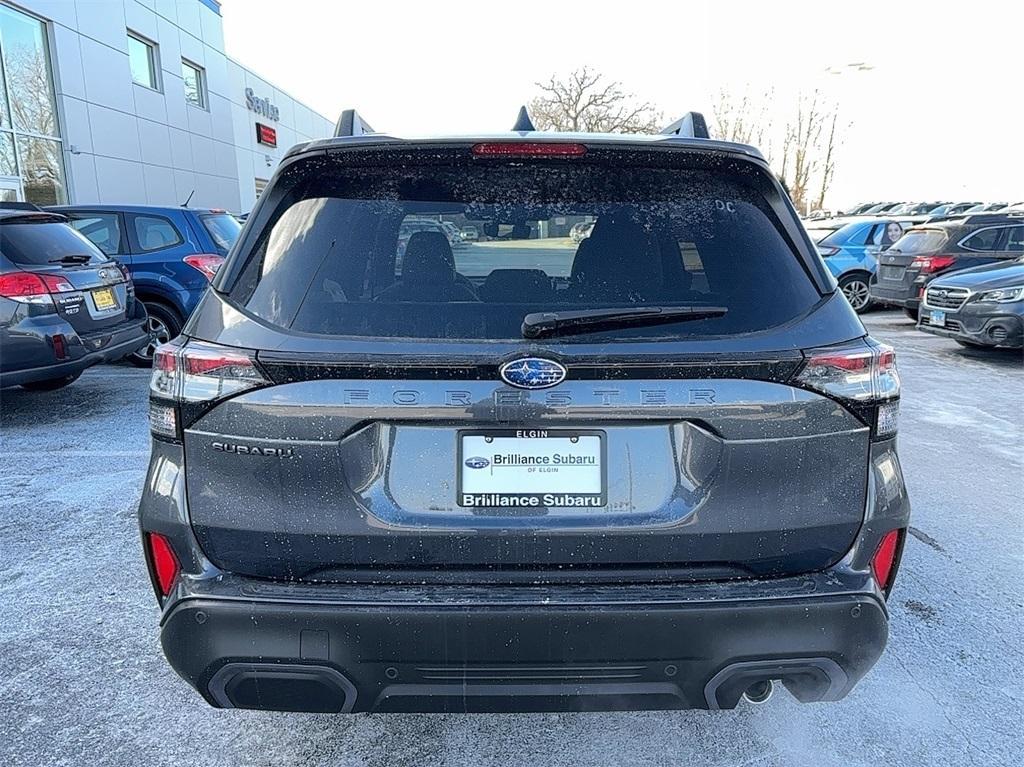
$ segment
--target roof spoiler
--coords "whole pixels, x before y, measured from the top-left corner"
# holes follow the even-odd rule
[[[659,132],[663,135],[673,135],[686,138],[692,138],[709,139],[710,137],[706,121],[702,113],[696,112],[688,112],[678,120],[672,123]]]
[[[373,129],[359,114],[355,109],[347,109],[342,112],[336,124],[334,134],[335,137],[351,137],[375,133]]]

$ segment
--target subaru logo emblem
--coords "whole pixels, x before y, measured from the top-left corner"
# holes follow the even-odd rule
[[[556,362],[541,358],[529,357],[511,361],[502,365],[499,371],[502,380],[512,386],[527,389],[539,389],[552,387],[557,385],[565,379],[567,372],[565,367]]]
[[[947,297],[947,291],[945,290],[939,289],[941,290],[936,290],[934,293],[936,297],[944,298]]]
[[[478,456],[474,456],[466,459],[464,462],[467,467],[473,469],[482,469],[487,467],[490,465],[490,461],[486,458]]]

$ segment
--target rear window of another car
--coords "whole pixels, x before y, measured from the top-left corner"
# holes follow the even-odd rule
[[[241,224],[232,216],[225,213],[217,213],[213,214],[203,214],[199,216],[203,226],[213,241],[216,248],[221,255],[226,255],[236,241],[241,230]]]
[[[59,262],[65,257],[86,255],[91,257],[90,263],[99,263],[107,260],[104,254],[84,236],[66,223],[50,222],[23,222],[21,223],[0,223],[0,253],[7,259],[20,266],[48,266]]]
[[[805,313],[822,297],[783,235],[771,207],[748,182],[701,170],[618,167],[613,174],[600,165],[480,165],[465,167],[404,167],[399,175],[387,167],[340,168],[303,183],[300,191],[279,207],[229,288],[229,300],[283,329],[323,335],[423,339],[520,340],[523,316],[536,312],[653,305],[726,307],[727,315],[694,322],[587,332],[564,337],[565,342],[745,333],[779,325]],[[452,242],[445,221],[465,232],[476,229],[476,239]],[[589,237],[573,239],[572,227],[581,221],[594,221]]]
[[[947,233],[940,229],[915,229],[907,232],[893,244],[891,251],[908,254],[929,253],[940,249],[945,243],[947,239]]]

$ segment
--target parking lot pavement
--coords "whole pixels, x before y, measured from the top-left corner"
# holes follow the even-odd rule
[[[734,711],[619,714],[320,716],[213,710],[164,664],[157,639],[158,615],[142,562],[135,517],[148,451],[145,372],[120,365],[91,370],[70,388],[47,394],[0,392],[0,765],[417,765],[671,765],[1000,765],[1020,764],[1020,725],[1024,718],[1024,563],[1021,552],[1024,539],[1024,368],[1020,354],[966,351],[949,341],[918,333],[900,313],[873,313],[865,319],[875,336],[896,346],[904,382],[900,450],[914,508],[913,527],[892,601],[891,642],[882,660],[850,697],[840,703],[802,706],[780,692],[764,706],[743,705]]]

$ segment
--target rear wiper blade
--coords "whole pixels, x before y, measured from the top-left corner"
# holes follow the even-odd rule
[[[72,254],[70,255],[66,255],[56,259],[50,259],[48,263],[57,263],[80,264],[88,263],[93,260],[93,256],[86,254]]]
[[[530,313],[524,317],[521,329],[524,338],[537,338],[549,336],[570,335],[576,332],[590,332],[595,330],[699,320],[724,316],[728,311],[727,307],[713,306],[648,306],[644,307],[593,309]]]

